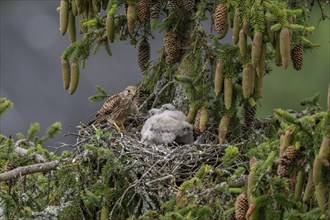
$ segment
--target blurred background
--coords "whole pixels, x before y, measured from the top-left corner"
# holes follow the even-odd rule
[[[61,135],[47,144],[55,145],[59,142],[71,143],[74,139],[67,137],[62,137],[64,133],[68,132],[81,122],[87,122],[92,119],[91,115],[99,109],[102,103],[91,104],[88,100],[89,96],[96,94],[95,85],[100,85],[108,91],[115,93],[121,91],[128,85],[135,84],[142,78],[137,61],[137,49],[124,42],[111,44],[113,56],[109,57],[102,47],[96,55],[91,55],[87,61],[85,69],[81,69],[79,86],[75,94],[71,96],[63,90],[60,61],[60,56],[69,44],[68,36],[60,36],[58,14],[55,9],[59,6],[59,1],[32,1],[10,1],[0,0],[0,7],[0,48],[1,52],[0,61],[0,97],[6,97],[14,103],[14,107],[5,116],[0,118],[0,132],[6,135],[14,135],[18,132],[26,132],[30,124],[34,122],[41,122],[41,136],[46,128],[56,121],[62,122],[63,131]],[[330,79],[330,30],[329,19],[321,22],[309,39],[314,43],[318,43],[322,46],[305,54],[303,67],[302,71],[297,72],[290,66],[288,70],[273,66],[273,73],[265,77],[263,99],[258,110],[258,117],[270,116],[274,108],[279,108],[300,110],[299,101],[320,92],[322,106],[326,107],[326,94]],[[156,33],[156,40],[151,41],[152,59],[157,58],[157,50],[162,46],[162,37]],[[320,15],[319,9],[315,7],[310,25],[316,26]],[[228,41],[231,36],[227,36]],[[329,12],[329,6],[326,11]]]

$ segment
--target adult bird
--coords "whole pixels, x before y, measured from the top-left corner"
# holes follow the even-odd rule
[[[135,114],[138,112],[138,108],[134,99],[136,94],[137,88],[134,86],[128,86],[125,90],[119,93],[108,98],[98,112],[97,112],[95,120],[90,123],[100,122],[105,121],[105,120],[111,124],[112,124],[118,129],[116,130],[120,130],[124,129],[124,125],[123,125],[127,117],[131,114]]]

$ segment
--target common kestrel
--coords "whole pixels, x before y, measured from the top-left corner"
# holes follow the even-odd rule
[[[103,105],[96,115],[95,123],[96,122],[100,122],[105,120],[112,124],[119,130],[123,129],[124,127],[123,125],[126,119],[131,113],[135,114],[138,112],[138,108],[134,100],[137,89],[135,86],[128,86],[125,90],[119,93],[108,98]]]

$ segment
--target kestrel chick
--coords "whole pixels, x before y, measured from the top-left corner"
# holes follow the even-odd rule
[[[106,120],[111,124],[112,124],[119,130],[123,129],[123,125],[126,119],[131,113],[135,114],[138,112],[138,108],[134,100],[137,88],[134,86],[128,86],[125,90],[119,93],[108,98],[103,105],[96,115],[96,117],[95,121],[98,122]]]
[[[179,136],[184,136],[187,134],[192,132],[192,125],[184,121],[180,121],[162,113],[151,116],[147,121],[146,121],[141,131],[141,142],[148,144],[167,144],[172,142]]]

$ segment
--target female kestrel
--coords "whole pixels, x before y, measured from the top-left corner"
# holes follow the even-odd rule
[[[131,113],[135,114],[138,112],[138,108],[136,104],[134,99],[136,94],[137,88],[134,86],[128,86],[125,90],[119,93],[108,98],[103,105],[96,115],[95,123],[96,122],[100,122],[106,120],[111,124],[112,124],[119,130],[123,129],[124,127],[123,125],[126,119]]]

